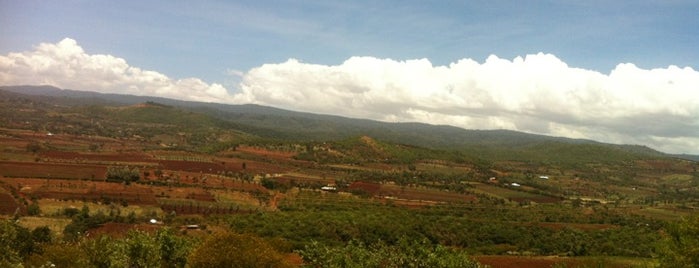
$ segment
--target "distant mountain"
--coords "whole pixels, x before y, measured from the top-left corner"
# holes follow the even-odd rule
[[[639,159],[672,157],[644,146],[606,144],[590,140],[574,139],[531,134],[507,130],[468,130],[452,126],[417,123],[389,123],[363,119],[289,111],[281,109],[251,104],[237,105],[185,101],[156,97],[98,93],[85,91],[65,90],[49,86],[2,86],[0,90],[41,97],[51,97],[54,101],[69,105],[131,105],[148,102],[171,106],[207,115],[229,123],[236,130],[265,138],[303,142],[314,141],[336,141],[353,137],[366,136],[385,142],[436,149],[457,151],[480,158],[496,160],[583,162],[610,161],[625,161]],[[684,156],[673,156],[697,160],[699,156]]]

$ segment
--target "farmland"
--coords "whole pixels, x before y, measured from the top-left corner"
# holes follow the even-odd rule
[[[44,113],[30,109],[35,102],[3,102],[3,113],[16,113],[5,118],[0,131],[0,213],[4,219],[17,218],[19,225],[32,230],[47,225],[55,241],[73,242],[104,235],[122,237],[130,231],[148,236],[163,230],[179,230],[178,237],[194,242],[215,232],[228,232],[253,236],[275,245],[275,249],[289,258],[310,262],[311,244],[338,253],[353,246],[400,247],[403,242],[421,247],[465,253],[492,267],[550,267],[554,265],[585,267],[602,263],[606,267],[653,266],[658,253],[656,247],[667,225],[694,214],[699,203],[697,163],[687,160],[654,156],[573,162],[526,161],[515,159],[482,158],[461,152],[398,144],[363,135],[329,141],[299,140],[262,137],[231,127],[230,123],[206,115],[152,103],[116,107],[46,106]],[[28,263],[33,256],[28,253],[23,260]],[[165,114],[179,118],[157,117]]]

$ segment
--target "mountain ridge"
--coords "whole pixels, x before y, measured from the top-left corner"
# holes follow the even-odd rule
[[[558,154],[573,150],[588,154],[586,159],[593,162],[596,156],[591,153],[617,153],[621,159],[631,159],[647,157],[676,157],[695,161],[699,156],[666,154],[642,145],[624,145],[604,143],[593,140],[548,136],[508,130],[474,130],[445,125],[435,125],[413,122],[383,122],[372,120],[292,111],[254,104],[227,104],[187,101],[148,96],[141,96],[62,89],[50,86],[0,86],[1,90],[27,95],[53,97],[68,103],[79,104],[90,103],[120,105],[132,105],[148,103],[171,106],[205,114],[234,124],[239,130],[265,138],[302,141],[300,142],[341,140],[349,137],[366,136],[394,143],[435,149],[463,151],[479,157],[491,158],[545,159],[552,160],[546,154]]]

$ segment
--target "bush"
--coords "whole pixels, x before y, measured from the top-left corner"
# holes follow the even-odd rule
[[[475,268],[484,267],[471,259],[464,251],[449,249],[440,245],[433,245],[427,240],[410,240],[404,237],[399,240],[395,245],[390,245],[381,241],[370,246],[353,240],[343,247],[333,247],[322,246],[316,242],[312,242],[299,252],[307,264],[312,267],[431,267],[454,267]]]
[[[130,184],[132,182],[137,182],[140,178],[140,173],[138,168],[130,168],[127,166],[116,166],[114,167],[110,167],[107,169],[106,180],[112,182],[122,182],[126,184]]]
[[[680,268],[687,267],[696,267],[699,263],[699,216],[688,218],[676,223],[670,224],[666,230],[665,236],[659,247],[661,268],[668,267]]]
[[[212,235],[193,251],[188,260],[189,267],[195,268],[202,267],[293,267],[285,261],[284,256],[260,238],[252,235],[235,234],[226,232]]]
[[[32,202],[27,208],[27,211],[28,215],[32,216],[36,216],[40,214],[41,212],[40,208],[36,202]]]

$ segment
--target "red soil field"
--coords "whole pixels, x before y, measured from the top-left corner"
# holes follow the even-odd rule
[[[562,198],[543,196],[539,196],[541,197],[535,197],[515,198],[509,198],[509,200],[516,202],[524,202],[529,201],[539,203],[558,203],[562,201],[563,200]]]
[[[474,202],[478,200],[474,195],[468,195],[457,193],[423,189],[419,189],[407,187],[402,187],[394,185],[382,185],[382,186],[378,194],[385,196],[392,196],[400,199],[433,201],[438,202]]]
[[[571,223],[565,223],[543,222],[538,222],[540,223],[535,223],[536,225],[556,230],[560,230],[567,227],[568,228],[576,229],[585,231],[602,230],[619,228],[619,226],[611,224],[593,224]]]
[[[198,201],[209,202],[216,202],[216,201],[215,197],[208,192],[204,191],[200,192],[192,192],[187,195],[186,198]]]
[[[548,268],[552,267],[555,263],[564,263],[568,266],[565,267],[575,267],[570,265],[574,263],[574,261],[566,258],[550,257],[533,257],[511,256],[478,256],[474,258],[479,262],[490,266],[493,268],[510,268],[514,267],[521,268]]]
[[[475,196],[456,193],[444,192],[435,190],[419,189],[407,187],[403,187],[394,185],[382,185],[378,183],[357,181],[350,184],[349,189],[352,190],[362,190],[373,196],[388,196],[400,199],[417,201],[421,200],[423,201],[446,202],[474,202],[478,200]]]
[[[163,169],[181,171],[196,172],[211,173],[215,174],[221,172],[231,171],[233,172],[240,171],[243,167],[226,166],[220,163],[206,162],[187,161],[173,160],[158,160],[157,162],[161,165]]]
[[[162,227],[161,225],[151,224],[138,224],[118,223],[111,222],[103,224],[99,227],[92,229],[88,231],[88,237],[97,237],[103,235],[107,235],[116,238],[121,238],[125,236],[130,230],[135,230],[144,231],[149,233],[153,233]]]
[[[2,179],[7,183],[14,186],[21,186],[21,193],[27,195],[32,195],[41,198],[61,200],[79,200],[104,202],[102,201],[121,202],[123,201],[129,204],[148,205],[158,205],[155,196],[148,186],[133,184],[128,186],[118,183],[95,181],[87,181],[47,179],[9,178]]]
[[[125,162],[147,162],[153,159],[148,155],[140,153],[125,153],[113,154],[91,153],[66,152],[60,151],[50,151],[48,152],[44,152],[39,155],[43,158],[61,159],[70,160],[83,160],[102,161]]]
[[[106,176],[106,166],[83,164],[79,165],[73,164],[40,163],[24,162],[16,162],[2,161],[0,164],[0,175],[7,177],[23,177],[46,178],[59,178],[82,179],[104,179]]]
[[[16,210],[21,207],[16,203],[16,202],[14,198],[8,193],[0,192],[0,214],[9,215],[10,215],[14,214]]]
[[[272,178],[277,182],[288,186],[290,186],[292,181],[296,184],[308,183],[311,184],[320,184],[324,185],[333,184],[335,183],[335,180],[331,179],[315,178],[304,177],[284,175],[284,176]]]
[[[297,153],[293,152],[278,151],[270,150],[265,149],[256,147],[246,146],[241,145],[236,148],[236,151],[259,155],[268,157],[272,158],[289,159],[297,155]]]
[[[356,181],[352,183],[347,187],[351,190],[360,190],[364,191],[373,196],[377,194],[381,188],[381,185],[377,183],[368,182]]]
[[[483,264],[488,265],[493,268],[509,268],[513,267],[522,268],[550,268],[557,264],[563,267],[575,268],[590,267],[605,267],[614,268],[639,267],[646,267],[648,264],[642,266],[640,265],[634,265],[621,261],[587,258],[578,258],[549,256],[494,256],[475,256],[474,259]]]

